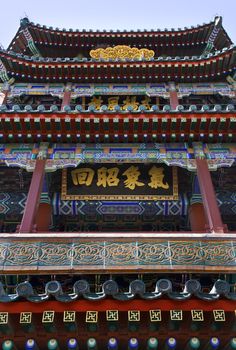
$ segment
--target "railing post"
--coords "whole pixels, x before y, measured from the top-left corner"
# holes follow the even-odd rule
[[[46,159],[37,159],[36,161],[35,168],[33,173],[29,190],[26,203],[22,220],[20,225],[19,232],[20,233],[28,233],[33,232],[34,225],[38,207],[39,205],[40,197],[42,190],[45,171]]]
[[[211,232],[220,233],[224,233],[225,229],[224,230],[225,226],[222,221],[221,215],[219,210],[215,193],[207,161],[206,159],[196,159],[197,174],[201,193],[206,217],[208,222],[209,228]]]

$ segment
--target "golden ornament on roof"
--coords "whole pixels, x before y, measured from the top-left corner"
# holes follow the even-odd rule
[[[139,49],[134,47],[132,48],[128,46],[124,45],[119,45],[114,47],[100,48],[93,50],[90,51],[90,55],[92,59],[99,60],[150,60],[154,57],[154,53],[155,54],[153,50],[145,49],[146,48]]]

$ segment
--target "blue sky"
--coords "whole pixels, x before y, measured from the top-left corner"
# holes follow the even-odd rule
[[[236,0],[14,0],[1,0],[0,12],[1,16],[0,25],[0,43],[6,48],[15,34],[19,26],[20,18],[27,15],[31,21],[38,23],[60,28],[99,29],[137,29],[176,28],[206,23],[213,19],[215,15],[223,15],[223,24],[232,40],[236,43],[236,28],[235,24],[236,4]]]

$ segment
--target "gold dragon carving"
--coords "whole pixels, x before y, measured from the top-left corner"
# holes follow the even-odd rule
[[[151,60],[154,56],[154,52],[155,51],[144,48],[139,49],[134,47],[132,48],[128,46],[124,45],[119,45],[114,47],[100,48],[93,50],[90,51],[90,57],[96,60],[101,60],[99,59],[106,60]]]

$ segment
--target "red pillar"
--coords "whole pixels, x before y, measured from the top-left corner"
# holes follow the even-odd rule
[[[208,167],[207,160],[203,159],[196,159],[197,173],[200,188],[207,221],[211,232],[222,233],[224,232],[224,227],[221,216],[218,206],[214,189],[210,173]]]
[[[37,228],[37,232],[48,232],[51,224],[52,211],[52,207],[51,204],[47,203],[40,203],[38,208],[35,220],[36,228]]]
[[[3,105],[7,103],[7,101],[9,90],[3,90],[2,92],[3,96],[0,101],[0,105]]]
[[[50,198],[48,192],[48,187],[47,183],[46,174],[44,177],[43,186],[40,198],[40,202],[38,207],[36,216],[35,221],[37,232],[48,232],[52,221],[52,207]]]
[[[192,233],[193,232],[204,232],[206,231],[207,223],[207,219],[206,219],[204,207],[202,203],[198,202],[199,203],[192,203],[189,208],[189,219]]]
[[[61,110],[63,110],[64,106],[69,105],[71,100],[71,90],[65,90],[63,96],[62,104],[61,106]]]
[[[36,163],[31,182],[24,211],[23,217],[20,225],[19,232],[20,233],[29,233],[33,231],[33,228],[35,221],[37,210],[39,205],[40,197],[42,189],[45,170],[46,160],[36,160]]]
[[[178,94],[176,90],[175,85],[174,83],[169,83],[169,89],[170,105],[172,110],[175,110],[179,103],[178,96]]]
[[[189,211],[189,219],[191,227],[192,232],[206,232],[207,227],[208,229],[207,221],[204,208],[202,201],[202,198],[198,180],[197,175],[193,175],[192,178],[192,194],[190,202]]]

